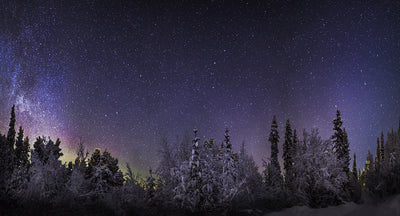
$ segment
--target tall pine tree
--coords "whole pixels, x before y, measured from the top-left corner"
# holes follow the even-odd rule
[[[7,140],[9,147],[9,148],[11,152],[9,153],[13,153],[14,149],[15,140],[16,134],[15,125],[16,121],[15,110],[15,106],[14,104],[11,111],[11,115],[9,125],[9,129],[7,135]]]
[[[278,159],[278,155],[279,151],[278,149],[279,137],[278,127],[276,119],[276,116],[273,116],[273,121],[272,121],[270,134],[268,139],[271,144],[271,155],[270,162],[271,163],[266,166],[266,181],[267,185],[271,186],[280,187],[282,184],[282,179],[280,167]]]
[[[21,165],[24,166],[28,166],[30,165],[29,154],[31,150],[30,149],[29,137],[27,135],[24,140],[22,149],[23,149],[21,156],[22,154],[21,161]]]
[[[30,166],[29,153],[30,149],[29,144],[29,140],[27,136],[24,140],[24,132],[22,128],[23,127],[20,127],[18,133],[15,145],[15,167],[12,175],[10,187],[13,192],[11,192],[15,195],[21,195],[28,185],[30,177],[30,172],[29,174]]]
[[[5,195],[4,190],[5,192],[6,183],[9,178],[10,177],[6,175],[9,173],[5,172],[8,168],[8,165],[9,161],[7,160],[8,158],[7,152],[6,151],[8,148],[6,137],[4,135],[0,134],[0,170],[2,170],[2,172],[0,172],[0,199],[6,199],[2,196]]]
[[[353,160],[352,175],[350,175],[349,182],[349,187],[350,197],[352,201],[357,202],[360,200],[361,196],[361,186],[359,182],[358,175],[356,160],[356,153],[354,153]]]
[[[269,137],[269,141],[271,144],[271,164],[278,170],[280,170],[280,166],[279,164],[278,157],[279,149],[278,151],[279,136],[278,127],[276,119],[276,116],[273,116],[273,120],[272,122],[271,129]]]
[[[15,115],[15,106],[13,106],[11,110],[11,115],[9,125],[9,129],[6,137],[4,137],[0,138],[0,145],[1,149],[0,150],[1,154],[0,163],[1,168],[0,181],[0,190],[4,190],[9,182],[11,178],[15,165],[14,166],[15,157],[15,153],[14,149],[16,133],[15,128],[15,124],[16,120]],[[4,194],[6,193],[0,192],[0,194]]]
[[[377,139],[377,145],[375,159],[375,168],[378,173],[379,171],[381,162],[380,159],[381,155],[380,150],[381,152],[379,137]]]
[[[348,139],[348,135],[345,128],[343,128],[344,136],[342,149],[343,161],[343,171],[347,174],[349,173],[350,159],[351,161],[350,154],[349,143]]]
[[[11,111],[11,115],[9,125],[9,129],[7,135],[7,141],[8,147],[7,151],[9,163],[9,168],[8,170],[10,173],[11,174],[15,165],[15,153],[14,149],[16,133],[15,126],[16,121],[15,110],[15,106],[14,104]]]
[[[16,141],[15,148],[15,163],[16,167],[27,167],[29,164],[29,150],[30,152],[29,145],[29,139],[27,136],[24,140],[24,132],[22,127],[20,127]]]
[[[189,165],[191,173],[191,177],[195,179],[199,178],[201,175],[200,165],[199,150],[199,140],[200,140],[197,136],[197,129],[194,129],[194,136],[192,150],[192,154],[189,161]]]
[[[295,130],[294,128],[293,133],[293,144],[296,149],[297,149],[298,140],[296,128]]]
[[[381,163],[384,163],[384,158],[385,160],[384,153],[385,153],[384,146],[384,135],[382,130],[381,135],[381,141],[380,139],[381,143],[380,158]]]
[[[285,139],[283,147],[283,155],[285,174],[285,184],[290,187],[292,183],[293,179],[293,171],[292,169],[294,161],[295,153],[295,147],[293,141],[293,136],[291,127],[289,119],[287,119],[285,130]]]
[[[352,172],[355,178],[356,180],[358,175],[357,169],[356,160],[356,153],[354,153],[353,162]]]
[[[300,149],[299,142],[297,135],[297,132],[295,128],[293,131],[293,142],[294,152],[293,165],[292,163],[293,169],[292,167],[293,178],[295,178],[299,175],[299,171],[294,167],[296,167],[296,163],[297,161],[295,159],[299,153]]]
[[[229,132],[228,128],[226,128],[224,136],[225,137],[224,141],[224,145],[222,159],[220,162],[222,163],[222,172],[220,175],[218,182],[221,182],[220,186],[220,201],[223,206],[227,205],[232,198],[236,196],[237,191],[239,190],[238,185],[238,178],[237,165],[234,154],[232,150],[232,145],[230,139]]]
[[[346,131],[344,128],[342,128],[343,121],[341,117],[341,114],[339,109],[337,109],[336,116],[337,117],[333,120],[334,128],[334,134],[331,138],[334,145],[335,154],[336,154],[338,161],[342,164],[342,168],[344,172],[349,173],[350,157],[349,143]]]

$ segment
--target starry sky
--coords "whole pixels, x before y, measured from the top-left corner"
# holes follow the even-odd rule
[[[400,1],[205,1],[194,2],[188,1],[42,1],[1,1],[0,6],[0,132],[6,133],[11,105],[16,104],[17,124],[24,127],[26,134],[32,137],[43,135],[61,139],[65,162],[72,160],[78,141],[82,140],[90,150],[96,147],[107,149],[123,163],[128,162],[139,172],[157,166],[159,144],[164,136],[172,143],[186,135],[192,136],[192,128],[198,128],[201,139],[215,138],[218,143],[222,141],[225,127],[229,127],[234,148],[238,150],[243,141],[258,164],[269,156],[269,146],[267,142],[272,116],[276,114],[282,139],[287,117],[298,131],[318,127],[322,138],[328,138],[332,133],[332,122],[337,108],[341,109],[345,127],[349,135],[351,152],[357,152],[359,168],[364,164],[367,150],[375,151],[376,137],[383,131],[398,127],[400,113]]]

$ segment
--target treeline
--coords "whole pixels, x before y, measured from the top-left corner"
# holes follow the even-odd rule
[[[366,191],[375,196],[380,197],[386,197],[391,195],[400,193],[400,120],[399,123],[399,127],[397,131],[391,130],[386,137],[387,139],[385,143],[385,137],[382,131],[380,138],[377,138],[377,145],[375,157],[368,150],[365,166],[362,170],[358,175],[360,183]]]
[[[133,172],[127,163],[127,173],[123,174],[118,166],[118,159],[113,157],[109,152],[96,149],[91,155],[85,150],[84,145],[80,142],[75,161],[63,164],[60,159],[62,155],[59,138],[55,142],[49,138],[38,137],[33,144],[33,149],[30,149],[29,138],[24,136],[23,128],[15,129],[15,113],[12,107],[8,133],[0,136],[0,191],[1,213],[12,214],[75,214],[134,215],[185,214],[190,213],[259,215],[264,211],[280,209],[296,205],[306,205],[315,208],[341,204],[348,201],[361,202],[363,194],[383,198],[400,192],[400,130],[389,132],[385,143],[383,133],[377,143],[377,153],[375,158],[368,152],[366,165],[362,171],[358,171],[354,154],[353,166],[350,171],[350,155],[348,138],[339,109],[333,122],[333,132],[329,140],[323,140],[314,128],[310,133],[303,131],[301,140],[287,119],[283,141],[283,165],[282,170],[278,158],[280,137],[275,116],[273,118],[268,139],[271,155],[264,163],[263,172],[259,173],[256,164],[251,156],[247,154],[244,142],[238,152],[233,151],[228,128],[226,129],[223,142],[217,144],[214,138],[201,142],[197,135],[198,131],[194,129],[194,138],[186,137],[180,142],[170,143],[164,139],[159,148],[161,159],[159,166],[155,171],[149,170],[149,177],[144,179]]]

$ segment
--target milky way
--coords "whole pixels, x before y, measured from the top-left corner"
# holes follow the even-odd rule
[[[10,108],[14,103],[17,108],[17,124],[22,125],[30,136],[42,135],[61,138],[66,160],[70,161],[78,140],[83,140],[89,149],[97,147],[109,150],[114,155],[141,171],[158,164],[158,144],[165,135],[171,143],[187,134],[194,128],[198,128],[203,140],[213,137],[222,142],[225,127],[230,128],[232,141],[235,149],[244,141],[258,164],[269,156],[268,132],[273,114],[277,116],[282,138],[284,123],[288,117],[299,131],[318,127],[322,136],[327,139],[332,133],[332,122],[337,108],[341,109],[351,144],[351,151],[357,153],[360,167],[368,149],[374,150],[376,138],[382,130],[386,132],[397,126],[400,113],[400,4],[396,1],[384,1],[377,3],[325,1],[283,1],[266,3],[214,1],[197,4],[187,2],[139,3],[119,1],[81,1],[73,3],[69,1],[39,1],[24,3],[11,1],[0,3],[0,130],[3,134],[7,129]]]

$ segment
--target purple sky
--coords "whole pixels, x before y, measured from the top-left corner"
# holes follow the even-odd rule
[[[44,135],[61,138],[66,160],[71,160],[74,149],[80,138],[92,149],[96,147],[107,148],[111,153],[141,172],[158,164],[158,145],[165,134],[172,143],[187,132],[192,137],[192,129],[196,127],[202,140],[213,137],[221,143],[226,126],[231,130],[231,140],[237,151],[243,140],[258,164],[269,156],[269,145],[267,139],[273,114],[277,116],[282,139],[285,120],[289,118],[297,131],[319,127],[322,138],[328,138],[332,133],[332,122],[337,107],[341,110],[349,136],[351,151],[357,153],[359,167],[363,166],[368,149],[375,151],[376,138],[382,130],[386,132],[393,127],[397,128],[400,114],[400,3],[396,1],[384,1],[364,3],[350,1],[271,1],[267,3],[215,1],[199,3],[165,1],[161,3],[146,1],[139,3],[88,1],[58,1],[51,3],[37,1],[26,3],[0,3],[0,132],[6,133],[11,105],[17,105],[17,124],[22,125],[30,136]]]

